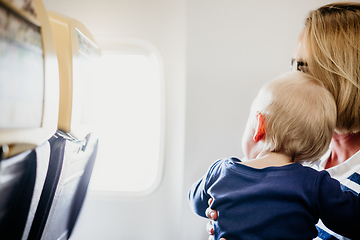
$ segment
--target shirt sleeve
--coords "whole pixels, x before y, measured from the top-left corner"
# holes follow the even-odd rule
[[[199,181],[194,183],[190,189],[189,194],[189,202],[192,209],[195,213],[201,216],[206,218],[205,212],[208,207],[208,200],[213,196],[210,196],[207,192],[208,189],[215,180],[217,179],[219,170],[223,161],[224,160],[220,159],[213,163],[207,172]]]
[[[333,231],[346,237],[355,239],[359,239],[360,235],[360,198],[351,192],[349,191],[342,191],[341,188],[340,182],[330,177],[329,173],[325,171],[321,171],[319,175],[318,182],[318,196],[319,204],[318,202],[319,215],[325,226]]]

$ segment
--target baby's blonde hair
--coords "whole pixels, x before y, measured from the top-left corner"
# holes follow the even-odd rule
[[[315,10],[311,11],[306,21],[303,43],[305,50],[305,58],[308,65],[308,70],[311,75],[323,82],[325,87],[333,94],[337,108],[337,121],[336,130],[341,133],[360,132],[360,33],[360,3],[350,2],[340,2],[326,5]]]
[[[291,157],[293,161],[297,162],[312,161],[318,160],[328,149],[336,123],[336,106],[333,97],[330,92],[326,90],[318,80],[307,74],[299,72],[289,72],[270,82],[263,86],[259,93],[256,101],[260,105],[258,110],[264,117],[264,121],[266,134],[264,140],[266,145],[265,151],[282,153]]]

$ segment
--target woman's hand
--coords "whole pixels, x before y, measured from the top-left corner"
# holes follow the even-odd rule
[[[211,221],[207,223],[206,228],[208,233],[210,234],[209,239],[209,240],[213,240],[214,239],[213,234],[214,233],[213,222],[214,221],[217,219],[218,215],[217,211],[210,208],[211,204],[212,204],[213,198],[210,198],[208,202],[209,207],[206,209],[205,213],[208,218],[212,220]],[[225,238],[221,238],[220,240],[226,240]]]

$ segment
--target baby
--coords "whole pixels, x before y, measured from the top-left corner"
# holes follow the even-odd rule
[[[360,212],[360,198],[349,192],[343,192],[338,181],[334,179],[325,171],[319,172],[311,168],[301,165],[305,163],[312,163],[319,159],[328,149],[336,122],[336,107],[332,95],[324,88],[318,80],[305,73],[297,72],[289,72],[263,86],[253,102],[243,138],[243,151],[246,157],[243,161],[236,158],[220,159],[213,164],[203,178],[194,184],[189,193],[190,205],[198,215],[205,217],[205,211],[208,206],[208,200],[213,197],[212,208],[218,210],[218,217],[214,225],[214,239],[226,238],[227,240],[240,239],[248,239],[252,240],[261,239],[314,239],[318,234],[315,225],[320,218],[327,227],[338,233],[350,238],[359,238]]]

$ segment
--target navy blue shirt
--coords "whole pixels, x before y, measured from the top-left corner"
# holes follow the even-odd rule
[[[313,239],[318,235],[315,225],[320,217],[325,225],[332,230],[349,238],[360,239],[360,204],[359,197],[348,191],[343,192],[338,181],[334,179],[325,171],[318,171],[300,164],[296,163],[278,167],[269,167],[261,169],[254,168],[235,162],[241,162],[236,158],[229,159],[220,159],[213,164],[203,178],[193,185],[189,193],[190,206],[199,215],[205,217],[205,211],[208,206],[208,198],[214,198],[212,208],[218,210],[218,218],[214,225],[214,236],[216,240],[224,236],[227,240],[240,239],[250,240],[263,239],[269,240],[292,239]]]

